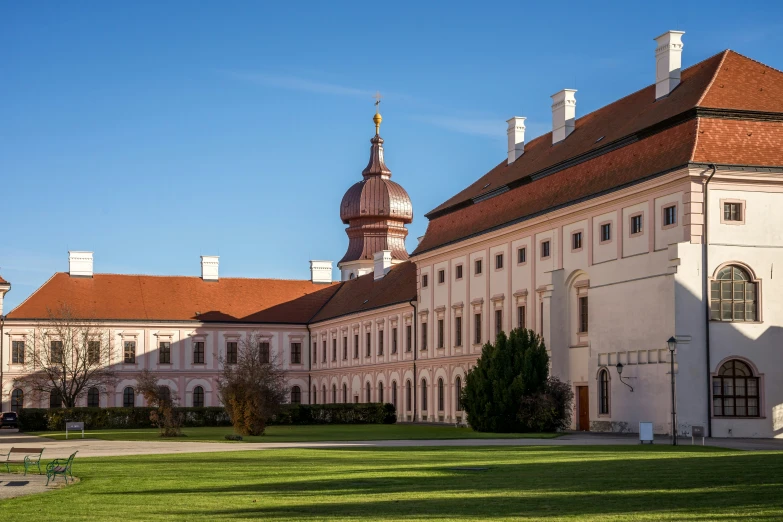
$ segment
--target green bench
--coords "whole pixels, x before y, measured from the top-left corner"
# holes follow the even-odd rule
[[[68,476],[70,476],[73,482],[73,477],[71,469],[73,460],[78,451],[72,454],[66,459],[56,459],[49,463],[46,467],[47,482],[46,485],[48,485],[50,480],[54,480],[58,474],[65,478],[66,484],[68,483]]]
[[[40,462],[44,448],[22,448],[12,447],[7,454],[0,454],[0,457],[5,456],[6,458],[4,463],[9,473],[10,473],[10,464],[24,464],[24,474],[26,475],[29,468],[37,467],[40,475],[41,473]]]

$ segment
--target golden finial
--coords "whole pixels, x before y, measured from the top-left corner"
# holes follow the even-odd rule
[[[378,135],[381,122],[382,122],[382,118],[379,112],[379,107],[382,97],[378,91],[377,91],[374,97],[375,100],[376,112],[373,118],[376,128],[376,135]]]

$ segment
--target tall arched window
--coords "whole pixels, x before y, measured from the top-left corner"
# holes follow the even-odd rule
[[[99,407],[100,399],[100,395],[99,391],[97,387],[92,387],[88,389],[87,398],[87,407]]]
[[[397,385],[396,381],[392,381],[392,403],[396,410],[397,406]]]
[[[438,410],[440,411],[444,411],[444,386],[443,379],[439,377],[438,382]]]
[[[333,384],[332,389],[332,401],[333,403],[337,403],[337,389],[336,384]]]
[[[314,385],[312,389],[312,404],[317,404],[317,387]]]
[[[749,321],[757,321],[758,316],[757,303],[758,298],[757,285],[745,269],[736,265],[730,265],[721,269],[711,283],[711,319],[718,321],[736,322]]]
[[[301,390],[299,386],[293,386],[291,390],[291,403],[294,404],[300,404],[301,402]]]
[[[717,417],[759,417],[759,403],[760,397],[759,388],[759,378],[754,376],[750,366],[739,360],[730,360],[721,366],[717,376],[713,377],[713,415]]]
[[[328,402],[327,389],[325,384],[323,385],[322,386],[322,391],[323,403],[325,404]]]
[[[193,407],[204,407],[204,389],[200,386],[196,386],[193,390]]]
[[[455,382],[455,399],[456,411],[462,411],[461,397],[462,385],[461,381],[461,377],[457,376]]]
[[[18,413],[23,408],[24,398],[24,394],[22,390],[17,388],[13,390],[11,397],[11,410]]]
[[[384,387],[382,382],[378,382],[378,402],[380,403],[384,403]]]
[[[50,408],[62,408],[62,397],[59,390],[55,390],[51,390],[50,394],[49,405]]]
[[[608,370],[604,368],[599,373],[599,414],[609,414],[609,377]]]
[[[369,382],[367,382],[366,385],[366,402],[369,403],[371,402],[371,386]]]
[[[425,379],[421,379],[421,400],[422,398],[421,407],[422,411],[427,411],[427,384]]]
[[[131,387],[125,387],[123,393],[123,407],[130,408],[135,407],[135,390]]]
[[[344,382],[343,387],[343,403],[348,403],[347,394],[347,386]]]
[[[412,407],[412,385],[410,380],[409,380],[407,381],[406,382],[406,411],[411,411]]]

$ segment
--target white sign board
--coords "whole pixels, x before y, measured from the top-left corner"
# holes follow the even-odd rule
[[[653,443],[653,422],[639,422],[639,438],[641,443],[648,442]]]
[[[66,422],[66,439],[68,439],[68,435],[69,431],[82,431],[82,438],[84,438],[84,422]]]

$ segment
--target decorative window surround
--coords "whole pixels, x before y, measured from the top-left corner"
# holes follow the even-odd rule
[[[384,325],[386,321],[386,319],[384,318],[378,318],[380,319],[376,319],[375,323],[380,327]]]
[[[744,225],[746,221],[746,201],[738,199],[720,199],[720,223],[728,225]],[[740,220],[725,220],[725,204],[738,204],[740,207]]]
[[[520,247],[517,248],[517,264],[518,266],[522,266],[527,264],[527,245]]]
[[[434,312],[437,318],[443,318],[445,314],[446,307],[445,305],[441,305],[435,308],[434,307]]]
[[[571,248],[570,250],[572,253],[581,252],[584,248],[585,237],[584,228],[579,228],[581,229],[576,229],[571,231]],[[575,236],[580,233],[579,245],[576,249],[574,246],[575,242]]]
[[[662,230],[670,229],[678,226],[679,222],[679,202],[671,202],[669,203],[663,203],[661,206],[661,218]],[[674,206],[674,221],[667,225],[666,222],[666,210]],[[722,206],[720,209],[721,213],[723,212]]]
[[[599,228],[598,226],[599,234],[599,245],[610,244],[613,240],[613,235],[612,226],[613,222],[611,220],[607,220],[599,223]],[[609,227],[608,239],[604,239],[604,226],[608,225]]]
[[[473,309],[476,313],[481,311],[483,307],[484,299],[482,298],[478,298],[471,301],[471,305]]]
[[[552,255],[552,238],[544,238],[539,241],[539,245],[540,259],[545,260],[550,259]]]
[[[502,309],[505,296],[504,294],[496,294],[492,296],[490,300],[493,304],[494,305],[494,309]]]
[[[644,234],[644,213],[641,211],[629,215],[628,220],[628,226],[629,238],[639,237]],[[642,219],[640,225],[638,232],[634,233],[633,228],[634,219],[638,217],[638,218]]]

